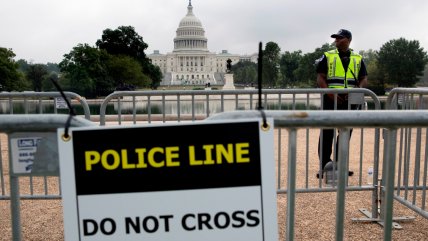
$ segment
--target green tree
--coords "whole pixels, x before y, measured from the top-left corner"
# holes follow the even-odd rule
[[[409,41],[403,38],[398,38],[400,39],[391,40],[386,43],[380,48],[378,58],[378,67],[380,72],[384,74],[384,78],[387,83],[400,87],[411,87],[415,86],[421,76],[423,76],[423,72],[428,61],[427,54],[422,47],[420,47],[419,41],[415,40]]]
[[[107,67],[109,75],[113,80],[116,86],[118,87],[133,86],[141,88],[149,87],[150,84],[149,79],[146,75],[144,75],[142,71],[142,67],[139,62],[135,59],[128,56],[122,55],[111,56],[107,63]]]
[[[23,73],[26,73],[30,66],[30,62],[29,64],[26,60],[22,59],[20,59],[17,61],[16,62],[19,66],[19,71]]]
[[[428,86],[428,65],[426,65],[424,72],[424,74],[422,78],[420,80],[417,85],[420,86],[426,86],[424,87]]]
[[[145,64],[147,65],[143,65],[143,73],[147,76],[148,76],[151,81],[150,86],[150,88],[155,89],[157,89],[160,85],[160,83],[163,77],[163,75],[160,68],[157,66],[152,64],[150,59],[147,60],[149,61]]]
[[[377,61],[378,55],[378,51],[377,51],[370,49],[368,50],[363,50],[359,51],[359,53],[362,57],[366,65],[370,65],[373,62]]]
[[[46,79],[49,73],[48,72],[46,65],[40,64],[30,64],[26,72],[26,76],[28,81],[32,84],[32,89],[37,92],[41,92],[43,89],[43,83],[44,79]]]
[[[24,79],[22,74],[18,71],[19,65],[12,59],[16,56],[12,50],[6,48],[0,47],[0,91],[20,91],[25,90],[28,86]]]
[[[300,60],[299,65],[299,67],[294,71],[295,75],[298,80],[299,84],[300,85],[304,87],[316,87],[316,66],[317,62],[316,62],[324,53],[325,52],[330,50],[335,47],[331,44],[325,43],[325,44],[320,47],[321,48],[316,48],[314,52],[304,54]]]
[[[235,83],[240,84],[257,86],[257,64],[249,61],[245,61],[243,62],[239,62],[233,65],[232,66],[232,71],[234,74],[234,79]]]
[[[281,50],[277,43],[273,42],[268,42],[265,46],[265,50],[263,50],[263,72],[262,74],[264,83],[262,84],[265,86],[276,86],[278,80],[279,70],[279,66],[280,54]]]
[[[302,59],[302,52],[303,51],[299,50],[297,51],[291,52],[287,51],[283,54],[282,54],[279,62],[280,66],[280,70],[282,78],[280,81],[280,85],[284,87],[286,87],[296,82],[297,78],[294,72],[298,69],[300,60]]]
[[[109,75],[106,65],[107,62],[111,56],[106,51],[97,49],[86,44],[79,44],[69,53],[64,55],[65,58],[59,63],[59,66],[64,75],[60,80],[64,87],[81,95],[92,97],[107,95],[115,89],[114,82]]]
[[[368,74],[368,84],[367,88],[371,90],[377,94],[378,95],[384,95],[385,93],[385,80],[378,67],[378,52],[371,49],[370,49],[366,51],[364,50],[360,51],[359,53],[363,58]]]
[[[143,72],[146,75],[152,80],[152,87],[157,87],[162,79],[162,74],[160,68],[152,64],[150,59],[147,58],[145,52],[148,46],[143,40],[143,38],[136,33],[134,27],[130,26],[121,26],[114,30],[108,29],[104,30],[101,39],[97,40],[96,45],[101,49],[106,50],[109,54],[116,55],[124,55],[129,56],[136,59],[141,64]]]
[[[59,73],[60,71],[59,65],[55,63],[50,63],[49,61],[46,65],[46,67],[48,71],[48,72],[52,73],[51,72]]]
[[[53,81],[59,82],[59,77],[57,73],[55,72],[50,72],[43,80],[42,84],[44,92],[45,91],[57,91],[56,87],[54,86]]]
[[[106,50],[109,54],[116,55],[124,55],[132,57],[136,59],[142,64],[146,60],[146,56],[144,51],[148,46],[143,40],[143,38],[136,33],[134,27],[130,26],[119,26],[116,30],[106,29],[103,32],[101,39],[96,41],[96,45],[98,48]]]

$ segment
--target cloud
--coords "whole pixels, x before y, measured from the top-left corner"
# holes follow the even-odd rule
[[[296,51],[311,52],[324,44],[332,41],[329,36],[340,28],[346,28],[352,31],[354,37],[351,47],[357,50],[379,49],[387,41],[401,37],[411,40],[419,40],[423,49],[428,49],[428,31],[424,31],[428,24],[428,20],[425,16],[428,11],[428,1],[424,0],[403,1],[399,0],[377,1],[361,0],[357,2],[350,2],[335,0],[311,1],[279,0],[252,1],[244,0],[222,0],[210,1],[192,0],[194,14],[201,20],[208,39],[208,49],[212,52],[219,52],[224,49],[235,54],[249,54],[257,52],[259,41],[266,43],[270,41],[276,42],[283,51]],[[102,31],[108,28],[115,29],[120,26],[133,26],[149,46],[146,53],[152,53],[155,49],[164,53],[173,51],[173,42],[179,22],[187,13],[188,0],[76,0],[72,1],[64,0],[15,0],[3,2],[0,11],[1,47],[12,48],[17,57],[42,63],[51,62],[60,62],[65,54],[70,52],[74,46],[80,43],[95,45],[96,40],[101,38]]]

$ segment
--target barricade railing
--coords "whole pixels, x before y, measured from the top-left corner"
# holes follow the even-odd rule
[[[105,98],[100,108],[100,124],[104,125],[114,119],[119,125],[125,122],[134,124],[173,121],[195,121],[204,119],[216,113],[240,110],[247,110],[256,109],[259,103],[257,90],[228,90],[223,91],[215,90],[166,91],[116,92]],[[324,89],[287,89],[285,90],[263,90],[262,105],[265,110],[310,110],[322,108],[322,102],[324,94],[334,94],[336,101],[339,94],[357,94],[350,99],[350,103],[364,104],[366,101],[372,104],[371,109],[380,109],[380,102],[374,93],[366,89],[348,89],[344,90]],[[358,191],[369,190],[373,192],[373,210],[377,210],[377,188],[373,185],[363,185],[363,159],[362,154],[367,146],[363,147],[365,131],[362,127],[359,136],[360,149],[359,156],[353,161],[359,163],[358,182],[348,185],[347,190],[353,190]],[[320,179],[313,182],[313,178],[309,178],[309,173],[315,177],[318,167],[311,169],[307,168],[305,175],[305,184],[297,188],[296,192],[334,192],[337,187],[325,187]],[[283,174],[285,152],[280,147],[285,146],[281,131],[279,127],[277,139],[278,146],[276,155],[279,161],[278,176],[278,193],[285,193],[283,180],[288,176]],[[318,164],[318,157],[316,153],[316,144],[307,144],[303,151],[305,166],[309,166],[312,162]],[[313,128],[304,128],[305,133],[303,137],[306,143],[313,139],[318,140],[317,127]],[[51,196],[45,193],[41,195],[31,195],[31,190],[29,195],[22,195],[21,198],[59,198],[60,194]],[[108,104],[113,104],[117,111],[117,118],[113,118],[105,113]],[[375,128],[369,131],[375,133],[372,147],[376,150],[379,148],[379,130]],[[379,152],[374,150],[373,161],[375,168],[374,180],[378,180],[377,176]],[[155,114],[152,110],[155,105],[160,106],[160,112]],[[144,105],[147,111],[139,112],[138,108]],[[164,112],[168,108],[172,108],[174,112],[168,113]],[[182,102],[188,102],[189,106],[184,106]],[[26,118],[23,114],[18,118]],[[197,110],[198,106],[203,108]],[[60,97],[59,93],[54,93]]]
[[[0,115],[3,118],[8,118],[3,115],[20,115],[15,117],[24,120],[25,120],[29,117],[23,115],[34,114],[69,114],[69,109],[65,102],[63,102],[63,98],[60,92],[0,92]],[[80,108],[85,118],[89,120],[90,118],[90,109],[86,99],[77,94],[72,92],[64,92],[65,95],[74,107]],[[6,193],[5,181],[4,165],[0,154],[0,199],[9,199],[9,197]],[[40,196],[29,195],[22,198],[50,198],[50,196],[38,195]],[[31,190],[35,189],[32,186],[34,182],[33,177],[30,177],[29,184]],[[0,151],[1,149],[1,140],[0,142]],[[37,117],[40,118],[48,118],[46,117]],[[46,185],[44,189],[48,189]],[[4,125],[5,123],[0,123]]]
[[[287,143],[279,142],[278,148],[283,146],[287,147],[286,159],[280,155],[278,159],[278,169],[285,169],[289,171],[280,180],[279,188],[286,183],[287,188],[282,191],[278,190],[278,194],[287,193],[288,208],[287,223],[287,237],[293,239],[294,221],[295,195],[300,191],[296,183],[297,153],[299,147],[297,143],[299,129],[339,128],[344,136],[339,143],[339,152],[338,159],[343,160],[349,160],[349,143],[345,141],[350,134],[349,128],[385,128],[389,131],[386,136],[383,154],[384,171],[383,178],[386,184],[379,187],[385,195],[382,209],[380,218],[373,216],[371,221],[385,223],[385,241],[390,239],[393,219],[391,190],[394,190],[394,167],[397,137],[396,133],[398,128],[407,127],[415,127],[426,128],[428,124],[428,111],[409,111],[405,113],[407,118],[403,118],[401,111],[312,111],[308,110],[296,111],[277,111],[265,110],[267,117],[274,118],[275,128],[284,129],[288,132]],[[69,116],[57,115],[1,115],[0,130],[6,133],[25,132],[49,132],[63,126]],[[336,237],[343,237],[343,226],[345,198],[344,191],[353,191],[376,190],[377,186],[350,186],[345,174],[348,168],[348,162],[342,160],[338,165],[339,171],[338,182],[337,186],[308,191],[338,191],[336,226]],[[218,114],[209,118],[208,120],[221,118],[226,119],[252,118],[256,117],[261,118],[260,111],[235,111]],[[93,123],[83,119],[82,123],[72,122],[72,126],[80,126],[93,125]],[[11,203],[19,203],[20,194],[18,189],[17,199],[11,199]],[[278,140],[286,141],[285,136],[279,135]],[[307,192],[304,188],[299,192]],[[17,208],[12,208],[15,213]],[[343,163],[347,165],[339,165]]]
[[[100,124],[105,125],[107,121],[111,122],[115,122],[120,125],[125,121],[129,123],[150,123],[153,121],[161,122],[172,121],[190,121],[201,120],[206,118],[213,114],[222,112],[240,110],[252,110],[256,109],[260,102],[264,109],[275,110],[298,110],[302,109],[307,110],[320,109],[323,95],[328,94],[343,94],[350,93],[354,96],[350,102],[363,103],[366,101],[372,104],[371,109],[380,109],[380,103],[376,95],[368,89],[357,88],[355,89],[263,89],[261,99],[259,99],[258,90],[254,89],[228,90],[170,90],[148,91],[118,91],[111,94],[104,99],[100,107]],[[115,114],[107,113],[107,107],[112,104],[114,109]]]
[[[59,181],[59,164],[56,135],[57,128],[64,127],[69,116],[62,114],[38,114],[16,115],[12,114],[10,115],[0,115],[0,134],[7,135],[9,141],[8,154],[8,164],[1,165],[1,171],[6,174],[2,177],[2,194],[1,199],[10,199],[12,224],[12,234],[13,240],[21,240],[20,199],[57,199],[61,198],[61,193]],[[92,126],[96,124],[80,117],[73,117],[70,122],[70,127],[87,126]],[[25,150],[20,152],[20,150],[13,150],[13,142],[25,144]],[[17,168],[21,163],[28,164],[31,170]],[[43,187],[39,188],[32,186],[36,182],[43,183]],[[7,194],[7,189],[4,184],[6,180],[9,182],[9,191],[10,195]],[[30,158],[30,163],[22,161],[23,155],[18,154],[26,154],[24,158]],[[51,193],[50,186],[55,186],[55,193]],[[22,193],[21,190],[25,190],[26,194]],[[31,146],[33,150],[28,150]]]
[[[68,114],[68,108],[65,103],[60,92],[0,92],[0,114]],[[73,92],[64,92],[65,95],[73,105],[78,108],[82,108],[83,115],[86,119],[90,119],[90,111],[89,106],[85,98]]]
[[[130,124],[173,121],[194,121],[207,118],[216,113],[240,110],[255,110],[261,101],[264,110],[316,110],[323,109],[324,103],[324,95],[333,93],[335,110],[338,105],[338,95],[348,94],[348,107],[350,111],[352,105],[360,105],[362,109],[367,109],[367,102],[369,102],[369,109],[380,110],[381,104],[378,98],[372,91],[363,88],[345,89],[318,89],[262,89],[262,96],[258,96],[258,90],[187,90],[137,91],[123,91],[115,92],[105,98],[100,108],[100,124],[105,125],[108,117],[110,124],[115,123],[120,125],[126,123]],[[378,189],[372,185],[365,185],[365,172],[372,164],[374,170],[373,179],[378,181],[380,133],[378,128],[367,130],[363,128],[354,131],[355,146],[357,151],[352,153],[352,163],[358,163],[356,172],[357,180],[350,184],[352,190],[372,190],[372,217],[377,217],[377,207],[379,199]],[[307,128],[298,136],[305,141],[305,148],[302,148],[300,155],[305,167],[304,183],[298,188],[296,192],[327,192],[334,190],[322,184],[323,179],[314,179],[316,173],[323,173],[322,166],[317,154],[319,133],[319,129]],[[283,144],[281,128],[279,128],[277,134],[277,147],[275,155],[280,160],[284,158],[284,150],[280,148]],[[284,177],[280,166],[277,177],[278,192],[284,192],[284,187],[281,181]],[[116,118],[106,114],[107,105],[114,103],[117,113]],[[175,110],[166,115],[168,105]],[[333,147],[336,154],[336,138],[334,138]],[[369,137],[373,137],[369,145],[365,143]],[[146,111],[138,113],[137,109],[143,109],[143,104]],[[159,112],[155,115],[151,109],[155,109]],[[321,148],[324,144],[321,138],[320,144]],[[372,157],[363,153],[373,153]],[[335,137],[338,130],[333,129]],[[283,161],[279,160],[278,165],[282,165]],[[333,161],[337,159],[334,153]]]
[[[405,206],[411,209],[428,220],[427,182],[428,168],[427,160],[428,156],[427,135],[427,129],[419,127],[415,128],[406,127],[398,129],[398,134],[399,138],[397,154],[397,169],[396,189],[394,193],[394,198]],[[386,108],[393,110],[424,110],[428,109],[428,88],[395,88],[390,93],[387,100]],[[407,111],[402,117],[407,119]]]
[[[384,227],[384,240],[392,240],[392,232],[393,224],[397,219],[393,217],[393,194],[394,190],[396,154],[397,132],[397,128],[411,127],[424,128],[428,127],[428,111],[410,111],[406,112],[406,119],[401,111],[342,111],[265,111],[266,117],[274,119],[275,128],[285,128],[288,133],[288,140],[287,157],[285,165],[287,165],[287,179],[282,181],[286,183],[287,189],[283,192],[278,193],[287,193],[287,221],[286,234],[287,240],[294,240],[295,210],[295,206],[296,194],[298,190],[296,183],[297,178],[296,175],[298,168],[298,159],[297,159],[299,147],[297,144],[298,130],[303,128],[339,128],[342,133],[344,138],[340,138],[339,143],[339,152],[338,157],[341,161],[338,162],[338,185],[333,190],[337,192],[336,213],[336,240],[343,240],[344,230],[344,209],[346,204],[345,197],[345,191],[355,191],[355,189],[349,186],[347,175],[348,167],[350,142],[346,140],[350,137],[350,128],[384,128],[388,131],[385,140],[383,162],[382,186],[379,186],[383,195],[384,194],[380,218],[376,215],[365,221],[380,222]],[[217,114],[207,119],[208,120],[252,118],[262,118],[260,111],[238,111]],[[280,163],[277,164],[279,170],[281,160],[276,160]]]
[[[391,110],[395,109],[402,110],[426,109],[428,109],[428,88],[393,88],[389,93],[386,104],[386,109]]]

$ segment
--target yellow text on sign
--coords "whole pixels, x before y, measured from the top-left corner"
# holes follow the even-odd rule
[[[128,149],[123,149],[119,152],[115,150],[111,149],[106,150],[102,152],[94,151],[85,151],[85,171],[91,171],[94,165],[101,165],[104,169],[108,170],[123,169],[131,169],[153,167],[157,168],[164,167],[173,167],[180,166],[180,162],[177,160],[179,156],[179,146],[174,146],[172,147],[154,147],[147,150],[146,148],[138,148],[134,150],[137,155],[137,163],[129,163],[128,158]],[[158,158],[154,158],[156,154]]]
[[[179,146],[171,146],[167,147],[137,148],[134,151],[137,158],[137,162],[129,162],[128,153],[128,149],[121,149],[120,151],[112,149],[108,149],[104,151],[85,151],[85,171],[92,171],[94,166],[100,166],[106,170],[147,168],[178,167],[180,166],[179,155]],[[199,146],[192,145],[188,147],[189,166],[205,165],[250,163],[249,155],[250,151],[249,147],[250,147],[249,143],[245,142],[241,143],[215,144],[210,144]],[[202,154],[198,157],[196,153]]]
[[[246,163],[250,162],[250,158],[248,157],[249,151],[249,143],[230,143],[226,145],[222,144],[210,145],[203,145],[202,148],[204,152],[203,159],[196,159],[196,146],[189,146],[189,164],[192,166],[201,165],[205,165],[222,164],[223,162],[228,163]]]

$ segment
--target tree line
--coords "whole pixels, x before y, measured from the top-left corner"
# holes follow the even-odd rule
[[[148,46],[132,26],[121,26],[114,30],[110,29],[104,30],[100,39],[96,41],[95,46],[79,43],[68,53],[63,55],[64,59],[59,63],[34,64],[22,59],[14,61],[15,55],[11,49],[0,47],[0,91],[22,91],[26,90],[41,91],[57,91],[51,81],[57,81],[64,90],[74,92],[86,97],[91,98],[108,95],[115,90],[156,89],[163,77],[159,67],[153,65],[144,52]],[[386,87],[413,87],[421,81],[428,59],[426,51],[420,46],[419,41],[400,38],[386,42],[379,50],[363,50],[358,53],[363,56],[369,75],[369,88],[378,94],[383,94]],[[281,48],[274,42],[267,42],[264,47],[263,54],[263,69],[262,76],[264,88],[316,88],[316,62],[325,52],[334,48],[334,44],[326,43],[311,52],[303,54],[301,50],[281,52]],[[232,66],[235,83],[245,85],[256,85],[258,78],[258,64],[251,62],[239,62]]]
[[[144,52],[148,46],[143,40],[143,38],[137,34],[132,26],[121,26],[114,30],[110,29],[105,29],[100,39],[97,40],[94,46],[79,43],[68,53],[64,55],[64,59],[58,64],[51,63],[45,64],[33,64],[21,59],[15,62],[14,59],[15,55],[11,49],[3,48],[0,47],[0,91],[21,91],[25,90],[42,91],[56,91],[52,80],[58,81],[63,90],[71,91],[90,98],[102,96],[105,96],[116,90],[133,90],[139,88],[157,88],[162,78],[162,74],[160,68],[152,64],[150,60]]]

